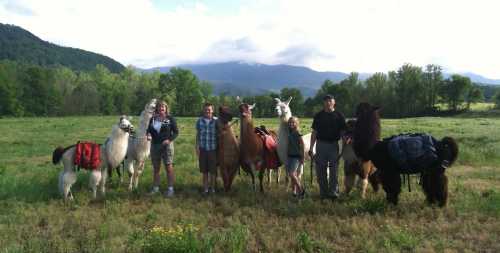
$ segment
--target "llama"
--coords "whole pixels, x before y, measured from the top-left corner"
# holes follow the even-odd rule
[[[386,193],[386,200],[393,204],[397,205],[401,188],[401,173],[410,174],[421,173],[422,177],[422,186],[428,203],[433,204],[437,202],[440,207],[446,206],[448,198],[448,180],[445,172],[456,160],[458,153],[458,146],[454,139],[450,137],[444,137],[439,141],[428,135],[423,135],[427,138],[421,138],[420,145],[415,145],[419,139],[410,139],[413,138],[420,138],[421,135],[411,136],[413,135],[394,136],[380,141],[380,123],[379,108],[366,103],[360,103],[356,109],[357,122],[355,127],[353,148],[357,156],[361,158],[363,162],[372,161],[376,168],[379,174],[383,188]],[[409,147],[413,149],[402,149],[404,153],[399,153],[400,149],[394,149],[395,145],[399,145]],[[401,162],[401,157],[408,157],[407,161],[411,161],[408,166]],[[415,147],[423,147],[429,143],[433,144],[425,149],[415,149]],[[419,150],[426,150],[424,154]]]
[[[243,103],[239,105],[240,115],[240,160],[243,170],[249,174],[252,178],[253,189],[256,191],[254,171],[258,171],[260,190],[262,192],[264,191],[262,181],[264,173],[266,169],[277,169],[275,168],[266,168],[265,153],[265,145],[263,140],[256,132],[253,124],[252,113],[252,109],[256,106]],[[276,139],[276,136],[271,137]]]
[[[286,101],[282,101],[278,98],[275,98],[276,104],[276,111],[278,115],[280,122],[277,141],[278,145],[278,155],[282,164],[286,167],[287,160],[288,158],[287,154],[288,146],[288,137],[289,133],[288,124],[288,120],[292,117],[292,113],[289,104],[293,98],[291,97]],[[302,138],[304,145],[304,150],[305,154],[307,154],[310,148],[310,144],[311,132],[302,136]],[[303,163],[298,170],[298,177],[300,181],[303,173]],[[278,169],[277,174],[277,181],[279,184],[280,177],[280,173]],[[304,158],[306,159],[310,159],[309,155],[305,155]],[[269,175],[269,183],[271,180],[271,172]]]
[[[147,139],[147,131],[149,124],[149,122],[153,115],[156,107],[157,99],[151,99],[149,103],[146,104],[144,110],[141,112],[140,117],[139,128],[135,135],[129,137],[129,143],[126,156],[125,163],[125,168],[129,175],[129,184],[128,188],[130,192],[131,191],[138,188],[139,176],[143,173],[144,169],[144,164],[150,153],[151,141]]]
[[[378,182],[378,178],[376,174],[376,169],[370,161],[363,163],[356,155],[353,148],[353,136],[356,120],[348,120],[346,123],[346,131],[342,139],[342,151],[340,156],[344,159],[344,177],[345,195],[349,194],[353,187],[356,179],[356,175],[359,176],[358,185],[361,194],[361,198],[365,198],[368,183],[369,181],[376,193],[378,191],[380,182]]]
[[[233,116],[228,107],[222,105],[219,109],[219,115],[217,123],[218,131],[218,146],[217,157],[220,170],[224,185],[224,189],[227,193],[230,190],[232,183],[240,165],[239,156],[239,144],[237,139],[232,129],[232,125],[235,123],[231,123]]]
[[[91,174],[89,183],[92,190],[92,195],[93,199],[97,199],[97,187],[100,186],[100,192],[103,197],[105,194],[105,187],[108,168],[116,168],[123,160],[126,154],[128,145],[130,132],[133,131],[133,127],[128,118],[122,116],[117,124],[113,126],[111,133],[105,144],[101,145],[100,152],[100,168],[91,171]],[[62,160],[65,169],[59,174],[59,191],[63,196],[65,200],[73,200],[73,195],[71,191],[71,186],[75,183],[77,178],[76,171],[76,167],[74,164],[75,153],[76,147],[73,145],[65,148],[61,147],[56,148],[53,153],[53,164],[56,165]]]

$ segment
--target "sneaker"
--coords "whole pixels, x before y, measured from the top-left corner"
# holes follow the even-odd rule
[[[211,192],[212,194],[216,193],[216,192],[215,188],[211,188],[210,190],[210,194]]]
[[[209,190],[203,190],[201,193],[201,194],[203,197],[207,197],[209,194]]]
[[[153,187],[149,193],[147,194],[150,195],[155,195],[159,193],[159,187]]]
[[[174,196],[174,190],[172,189],[167,190],[164,194],[164,195],[166,198],[170,198]]]

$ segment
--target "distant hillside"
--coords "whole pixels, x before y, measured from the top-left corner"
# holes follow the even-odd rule
[[[28,31],[17,26],[2,24],[0,22],[0,60],[5,59],[36,64],[43,66],[63,65],[75,70],[93,70],[97,64],[101,64],[105,66],[112,72],[118,72],[124,69],[123,65],[109,57],[102,55],[78,49],[67,47],[62,47],[42,40]]]
[[[227,62],[225,63],[202,64],[196,65],[180,65],[179,67],[191,70],[199,79],[211,82],[214,86],[216,93],[226,92],[230,94],[245,93],[262,93],[266,91],[278,91],[285,87],[295,87],[300,89],[305,96],[313,96],[317,90],[327,78],[335,82],[345,79],[349,75],[339,72],[320,72],[304,67],[300,67],[288,65],[274,65],[256,64],[237,62]],[[168,72],[171,67],[159,67],[145,70],[148,72],[157,70],[163,73]]]

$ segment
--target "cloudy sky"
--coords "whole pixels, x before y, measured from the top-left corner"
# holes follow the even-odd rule
[[[43,39],[61,45],[79,48],[110,56],[123,64],[141,67],[170,66],[175,64],[238,61],[306,66],[319,71],[372,72],[394,70],[406,63],[422,66],[432,63],[442,65],[447,72],[473,72],[487,77],[500,79],[500,7],[496,0],[344,0],[306,1],[282,0],[269,1],[259,0],[164,0],[0,0],[0,22],[21,26]]]

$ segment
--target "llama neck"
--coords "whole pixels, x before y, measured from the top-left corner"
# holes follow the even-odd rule
[[[140,117],[140,122],[139,124],[140,126],[137,132],[137,136],[141,136],[141,137],[146,135],[147,130],[149,122],[152,116],[152,114],[148,112],[144,111],[142,111]]]
[[[242,144],[243,145],[252,144],[250,143],[255,142],[255,138],[250,138],[254,136],[254,127],[252,119],[247,117],[243,117],[241,118],[240,131],[240,136]]]

